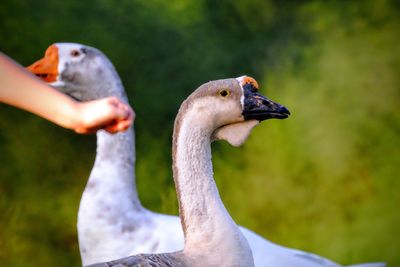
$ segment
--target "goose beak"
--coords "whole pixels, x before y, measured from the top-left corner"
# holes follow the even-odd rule
[[[54,82],[57,80],[58,72],[58,62],[59,64],[58,50],[57,46],[53,44],[46,50],[44,58],[42,58],[26,68],[29,71],[48,83]]]
[[[287,118],[290,114],[289,110],[285,107],[273,101],[258,93],[258,84],[253,78],[246,76],[238,78],[238,80],[242,87],[244,96],[243,107],[242,115],[243,115],[245,120],[250,120],[254,119],[260,121],[273,118],[279,119],[283,119]]]

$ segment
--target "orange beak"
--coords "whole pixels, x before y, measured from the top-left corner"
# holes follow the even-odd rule
[[[48,83],[57,81],[58,71],[58,62],[59,64],[58,50],[57,46],[53,44],[46,50],[44,58],[42,58],[26,68],[26,69],[34,74],[43,80]]]

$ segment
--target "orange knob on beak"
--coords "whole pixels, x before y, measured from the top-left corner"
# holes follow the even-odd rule
[[[260,89],[259,88],[259,86],[256,80],[253,78],[249,76],[245,76],[243,79],[242,84],[240,85],[245,86],[247,84],[253,85],[251,86],[256,90]]]
[[[26,69],[34,74],[46,82],[51,83],[49,82],[54,82],[57,80],[58,72],[58,66],[59,60],[58,53],[58,49],[56,45],[52,45],[46,50],[44,58],[42,58],[26,68]]]

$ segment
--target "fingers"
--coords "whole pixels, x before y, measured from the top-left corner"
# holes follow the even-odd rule
[[[135,114],[132,109],[128,106],[126,109],[126,117],[119,120],[116,120],[111,123],[105,127],[103,129],[110,133],[114,133],[121,132],[125,131],[130,128],[130,127],[133,123],[135,116]]]
[[[116,117],[118,117],[109,124],[104,127],[104,131],[105,130],[110,133],[115,133],[125,131],[132,125],[136,115],[135,114],[132,108],[128,105],[122,102],[117,98],[116,97],[112,97],[109,99],[109,103],[113,105],[116,109]]]
[[[83,120],[84,121],[80,126],[75,128],[75,132],[86,134],[91,133],[95,133],[98,129],[103,129],[112,134],[123,131],[125,131],[132,125],[135,118],[135,114],[131,107],[116,97],[110,97],[102,99],[84,103]]]
[[[114,107],[116,120],[125,120],[133,122],[135,118],[135,114],[131,107],[127,104],[123,102],[116,97],[110,97],[106,99],[110,105],[110,106]]]

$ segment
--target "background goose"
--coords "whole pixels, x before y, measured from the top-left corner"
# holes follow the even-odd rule
[[[88,182],[82,197],[78,218],[78,232],[82,261],[84,265],[119,258],[138,253],[154,253],[180,250],[183,246],[183,236],[181,226],[178,217],[154,213],[142,207],[136,193],[134,172],[135,154],[133,126],[128,132],[113,136],[101,131],[97,132],[98,142],[96,160]],[[94,48],[78,44],[64,43],[58,43],[49,47],[44,58],[29,67],[31,71],[62,91],[80,100],[89,100],[112,95],[126,99],[123,87],[119,77],[111,63],[104,54]],[[305,258],[318,262],[326,262],[328,266],[339,266],[317,256],[300,251],[282,247],[272,243],[245,228],[241,228],[252,249],[256,266],[293,266],[291,264],[298,266],[311,266],[301,264]],[[221,131],[219,135],[223,136],[225,132]]]

